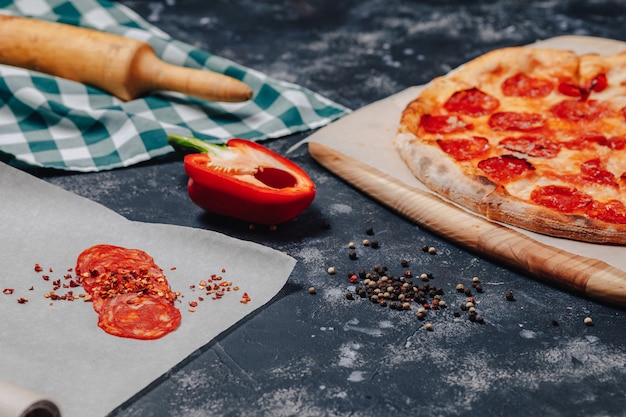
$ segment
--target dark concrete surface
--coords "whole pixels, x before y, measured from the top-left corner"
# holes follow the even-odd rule
[[[299,261],[286,286],[271,303],[203,348],[111,414],[118,417],[195,416],[614,416],[626,415],[626,319],[624,311],[553,288],[459,248],[404,219],[340,180],[315,162],[303,146],[288,156],[303,167],[319,187],[314,204],[297,218],[272,231],[260,226],[251,231],[247,223],[204,213],[187,199],[181,156],[173,155],[131,168],[88,174],[39,173],[45,180],[100,203],[135,221],[167,223],[209,229],[286,251]],[[421,84],[490,49],[523,44],[560,35],[584,35],[626,40],[626,3],[619,1],[494,0],[490,1],[309,0],[243,1],[219,0],[123,0],[124,4],[174,37],[278,78],[303,85],[355,110],[413,85]],[[386,265],[389,273],[431,273],[430,286],[441,288],[449,308],[429,312],[426,320],[420,322],[412,311],[391,310],[359,297],[348,301],[348,271],[371,270],[374,265]],[[465,312],[456,318],[452,311],[467,299],[454,289],[459,282],[470,288],[472,276],[479,277],[485,290],[475,296],[484,324],[469,321]],[[283,153],[306,134],[265,142],[268,147]],[[359,259],[348,259],[348,242],[355,242]],[[363,247],[363,239],[378,240],[380,248]],[[434,255],[421,250],[424,245],[438,249]],[[505,292],[511,290],[516,301],[506,301]],[[593,317],[594,326],[585,326],[583,318]],[[400,259],[408,259],[409,267],[400,266]],[[318,291],[313,296],[307,291],[312,285]],[[433,331],[424,330],[427,321],[433,325]],[[332,265],[335,275],[326,272]]]

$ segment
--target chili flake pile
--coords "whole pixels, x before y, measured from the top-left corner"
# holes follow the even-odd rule
[[[80,277],[76,277],[73,273],[73,268],[69,268],[65,274],[60,278],[54,278],[52,275],[55,269],[51,268],[44,269],[39,263],[35,263],[33,270],[39,274],[39,278],[51,288],[44,293],[43,297],[51,301],[72,301],[80,299],[86,301],[90,301],[90,296],[83,292],[77,290],[82,288],[80,281]],[[193,292],[202,291],[202,295],[197,296],[194,300],[188,302],[189,307],[188,311],[193,313],[200,304],[199,303],[209,300],[219,300],[226,296],[229,292],[240,292],[240,287],[232,282],[224,279],[224,274],[226,270],[222,269],[220,274],[211,274],[209,278],[201,280],[196,284],[189,285],[189,289]],[[238,303],[247,304],[253,300],[247,292],[243,292]],[[1,293],[8,296],[16,294],[15,288],[3,288]],[[30,299],[20,296],[15,300],[20,304],[26,304]],[[35,286],[29,286],[28,291],[35,291]],[[177,293],[180,298],[185,298],[184,294]],[[175,267],[170,267],[171,272],[177,269]]]
[[[203,292],[203,295],[198,296],[197,299],[189,302],[189,312],[195,312],[199,302],[203,302],[207,299],[216,300],[221,300],[228,292],[236,292],[240,290],[238,286],[234,285],[232,281],[225,280],[222,274],[213,274],[207,279],[202,280],[195,284],[190,285],[190,290],[194,292],[197,290]],[[251,299],[247,292],[244,292],[239,303],[246,304],[251,301]],[[227,271],[222,268],[221,273],[223,274]]]

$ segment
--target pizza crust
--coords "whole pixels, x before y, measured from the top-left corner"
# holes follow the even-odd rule
[[[626,53],[617,55],[606,61],[592,55],[580,57],[569,51],[520,47],[514,47],[492,51],[460,67],[447,75],[434,79],[403,111],[394,144],[401,157],[416,177],[435,193],[489,219],[551,236],[596,243],[626,244],[626,224],[609,223],[582,215],[563,213],[518,198],[507,193],[506,189],[467,167],[464,162],[453,159],[438,146],[437,140],[454,136],[454,134],[423,133],[419,128],[422,115],[447,115],[446,111],[442,109],[442,103],[458,91],[476,88],[483,92],[497,97],[505,111],[531,112],[537,110],[533,108],[529,109],[528,99],[504,96],[500,89],[501,81],[519,73],[527,73],[546,78],[579,82],[579,68],[580,62],[586,69],[580,76],[588,78],[600,65],[605,70],[611,67],[610,78],[626,77]],[[489,115],[472,118],[474,128],[470,135],[490,135],[490,130],[487,123]],[[541,99],[545,109],[564,99],[557,91],[552,91],[548,96]],[[626,85],[622,83],[621,87],[626,96]],[[615,69],[610,66],[620,67],[621,71]]]

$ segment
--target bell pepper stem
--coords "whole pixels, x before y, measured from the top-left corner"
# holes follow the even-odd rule
[[[184,136],[182,135],[168,134],[167,139],[168,143],[176,149],[181,151],[197,153],[202,153],[215,154],[225,150],[225,146],[223,145],[210,143],[197,138]]]

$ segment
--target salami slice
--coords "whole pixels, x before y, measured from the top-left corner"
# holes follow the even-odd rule
[[[550,110],[558,118],[572,122],[593,121],[607,115],[608,109],[605,103],[595,100],[583,100],[572,99],[568,100],[564,100],[554,105]]]
[[[535,113],[505,112],[499,112],[491,115],[487,124],[495,131],[516,131],[525,132],[537,130],[545,127],[545,120],[542,115]]]
[[[464,121],[463,119],[458,116],[448,115],[443,115],[435,116],[427,114],[421,117],[420,121],[420,125],[427,133],[440,133],[444,134],[461,132],[473,129],[473,125]]]
[[[142,339],[151,339],[160,337],[177,328],[180,321],[180,311],[173,305],[178,295],[171,290],[162,269],[157,266],[152,257],[145,252],[137,249],[129,249],[117,246],[101,244],[88,248],[79,255],[75,271],[85,290],[90,296],[94,309],[99,315],[99,326],[107,332],[118,336]]]
[[[588,211],[589,217],[616,224],[626,224],[626,207],[620,200],[610,200],[609,202],[603,203],[596,201],[592,203]]]
[[[530,171],[534,170],[534,167],[527,161],[511,155],[501,155],[484,160],[478,163],[478,167],[485,173],[488,178],[502,184],[514,179],[518,178]]]
[[[164,299],[128,293],[106,299],[103,304],[99,316],[98,326],[108,333],[120,337],[148,340],[160,338],[179,327],[181,320],[181,313],[173,304]]]
[[[570,213],[584,208],[593,202],[593,198],[591,196],[574,188],[554,185],[538,187],[531,192],[531,200],[543,206],[551,208],[560,212]]]
[[[525,135],[518,137],[507,137],[499,142],[499,146],[510,151],[518,152],[532,157],[553,158],[560,152],[560,145],[556,142],[541,136],[535,136]]]
[[[466,138],[456,138],[441,140],[437,141],[441,149],[458,161],[468,160],[480,157],[487,153],[490,149],[490,144],[486,138],[477,136]]]
[[[517,74],[505,80],[502,85],[502,91],[505,96],[536,98],[542,98],[547,96],[554,90],[554,83],[550,80],[539,78],[529,76],[523,73],[517,73]]]
[[[476,88],[470,88],[472,89],[463,90],[456,92],[444,103],[443,107],[449,112],[454,113],[462,114],[475,117],[488,114],[496,110],[500,104],[498,99]]]

